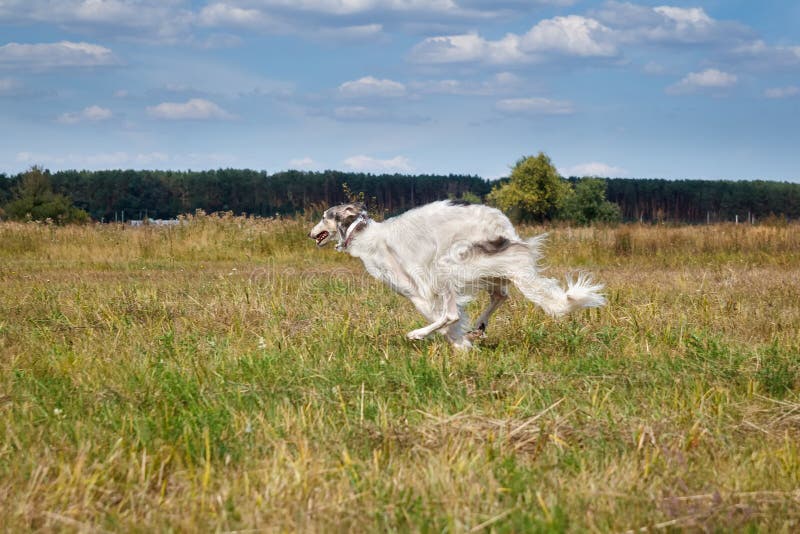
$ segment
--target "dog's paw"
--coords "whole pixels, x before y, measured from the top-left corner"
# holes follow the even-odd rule
[[[452,341],[453,348],[458,351],[467,351],[473,348],[473,345],[470,340],[465,337],[461,339],[453,342]]]
[[[484,329],[476,329],[466,333],[465,336],[468,340],[473,341],[481,339],[485,339],[487,337]]]
[[[427,332],[423,329],[418,329],[407,333],[406,336],[409,340],[421,340],[427,338]]]

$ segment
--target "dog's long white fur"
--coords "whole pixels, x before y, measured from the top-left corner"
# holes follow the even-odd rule
[[[417,309],[432,323],[428,326],[408,333],[410,339],[419,339],[437,331],[444,333],[457,348],[469,348],[471,344],[464,306],[480,290],[489,290],[492,300],[474,327],[484,330],[491,314],[507,297],[507,286],[512,283],[529,299],[551,316],[558,317],[581,308],[603,306],[605,302],[601,284],[595,284],[588,274],[582,273],[567,282],[566,291],[556,280],[541,276],[539,265],[546,233],[526,240],[521,239],[507,217],[499,210],[481,205],[463,205],[441,200],[418,208],[382,222],[369,221],[354,234],[343,250],[362,260],[368,272],[411,300]],[[331,224],[324,219],[310,233],[313,238]],[[339,229],[340,244],[345,229]]]

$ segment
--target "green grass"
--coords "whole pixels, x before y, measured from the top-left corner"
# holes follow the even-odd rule
[[[409,303],[366,276],[357,260],[305,243],[304,222],[199,216],[180,228],[56,227],[0,224],[0,517],[6,530],[210,530],[583,532],[652,529],[796,531],[800,525],[800,263],[798,227],[750,227],[553,229],[548,273],[560,276],[575,267],[590,269],[606,284],[610,305],[555,322],[516,294],[498,313],[480,350],[457,354],[440,338],[410,343],[403,334],[423,324]]]

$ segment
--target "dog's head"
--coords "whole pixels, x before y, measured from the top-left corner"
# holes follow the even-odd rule
[[[339,205],[330,208],[325,211],[321,221],[309,232],[308,236],[316,241],[317,246],[321,247],[327,244],[333,235],[338,235],[338,243],[343,242],[348,228],[360,215],[367,216],[367,211],[363,203],[358,202]]]

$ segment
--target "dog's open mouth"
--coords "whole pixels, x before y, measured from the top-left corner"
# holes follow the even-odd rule
[[[329,232],[323,230],[323,231],[316,235],[314,238],[318,247],[322,242],[329,236]]]

